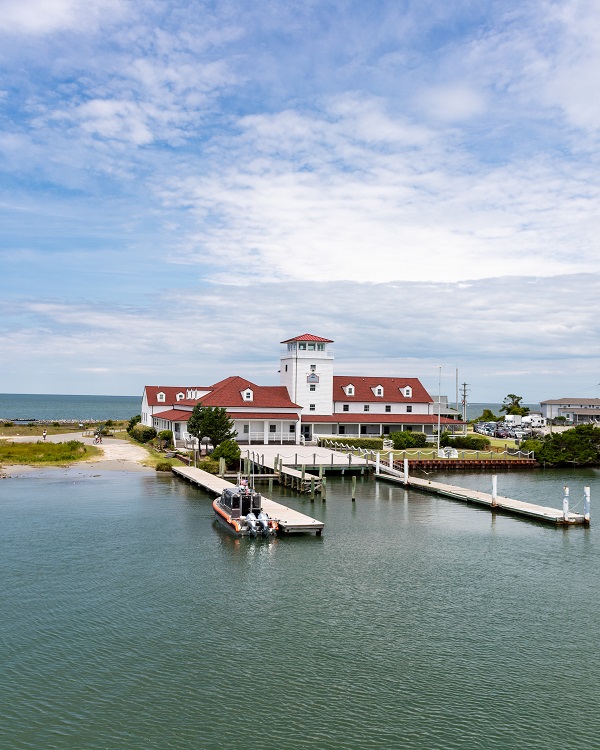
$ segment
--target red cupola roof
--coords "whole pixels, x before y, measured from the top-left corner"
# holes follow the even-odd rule
[[[311,334],[305,333],[305,334],[285,340],[279,343],[284,344],[299,341],[305,341],[323,343],[333,343],[333,340],[328,339],[317,336]]]

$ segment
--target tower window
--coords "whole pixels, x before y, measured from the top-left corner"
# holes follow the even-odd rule
[[[317,344],[317,350],[320,351],[324,351],[325,348],[324,344]]]
[[[298,347],[300,351],[301,350],[306,350],[306,344],[304,343],[299,343]]]
[[[349,404],[343,404],[343,410],[344,412],[348,412],[349,410]]]
[[[315,364],[311,364],[310,366],[310,370],[311,372],[315,372],[316,370],[316,366]]]
[[[363,408],[364,412],[369,412],[370,410],[370,406],[367,404],[365,404]]]
[[[391,405],[386,405],[385,407],[385,411],[386,413],[390,413],[391,411]]]
[[[316,405],[314,404],[310,404],[309,406],[309,410],[311,411],[315,411],[316,409]]]
[[[316,391],[316,385],[312,384],[309,386],[309,390],[312,392]]]
[[[286,373],[288,370],[288,366],[286,363],[285,368]]]

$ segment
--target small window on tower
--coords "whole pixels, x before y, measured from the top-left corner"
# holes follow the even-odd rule
[[[314,404],[310,404],[309,406],[309,410],[311,411],[315,411],[316,409],[316,405]]]
[[[309,386],[309,390],[312,392],[316,391],[316,385],[312,384]]]
[[[385,407],[385,411],[386,413],[390,413],[391,411],[391,405],[386,405]]]
[[[364,404],[363,410],[364,408],[364,412],[369,412],[370,410],[370,406],[366,404],[365,406]]]
[[[316,370],[316,366],[315,364],[311,364],[310,367],[311,372],[315,372]]]
[[[320,351],[324,351],[325,348],[324,344],[317,344],[317,350]]]

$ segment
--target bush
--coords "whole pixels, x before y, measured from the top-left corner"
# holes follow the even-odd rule
[[[52,422],[52,426],[55,427],[60,427],[60,426],[59,422]]]
[[[147,443],[155,437],[156,437],[156,431],[154,428],[144,425],[137,423],[133,428],[130,433],[135,440],[141,443]]]
[[[114,421],[110,419],[105,422],[105,426],[109,428],[114,426]]]
[[[217,447],[211,455],[212,459],[217,460],[220,458],[224,458],[227,466],[232,466],[239,461],[241,453],[240,448],[236,441],[232,440],[225,440],[217,446]]]
[[[4,422],[3,426],[6,427],[13,427],[14,425],[14,423],[10,421],[6,421],[8,422]]]
[[[204,459],[198,463],[198,468],[212,474],[217,475],[219,472],[219,461],[209,457]]]
[[[399,450],[410,448],[419,448],[427,446],[427,436],[423,432],[402,431],[390,433],[390,438],[394,444],[394,449]]]
[[[447,433],[441,436],[440,445],[442,447],[452,447],[457,449],[472,450],[488,450],[490,447],[490,440],[484,437],[462,436],[452,436]]]
[[[128,421],[128,425],[126,429],[128,433],[131,433],[133,429],[137,424],[141,422],[141,415],[137,415],[133,417]]]
[[[165,448],[169,448],[173,446],[173,432],[170,430],[162,430],[157,434],[156,440],[160,446]]]
[[[381,450],[383,446],[383,438],[379,437],[373,438],[346,438],[343,436],[319,436],[319,444],[322,444],[323,439],[334,443],[338,443],[352,447],[369,449],[374,450]]]
[[[157,462],[156,467],[155,467],[157,472],[171,472],[172,470],[172,464],[168,461],[161,461]]]

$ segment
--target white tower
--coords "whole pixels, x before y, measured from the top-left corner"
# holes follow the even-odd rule
[[[303,415],[331,415],[333,411],[333,351],[331,345],[334,341],[309,334],[304,334],[281,342],[284,347],[280,359],[280,384],[286,386],[291,399],[295,403],[303,407]]]

